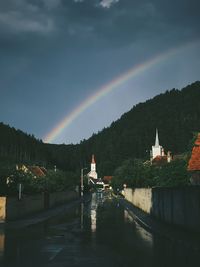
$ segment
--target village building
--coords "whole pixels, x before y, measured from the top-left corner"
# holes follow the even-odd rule
[[[158,131],[156,128],[156,133],[155,144],[156,145],[152,146],[152,150],[150,152],[150,159],[151,163],[157,165],[161,165],[166,163],[170,163],[172,159],[171,153],[168,150],[167,155],[165,154],[164,149],[159,143],[159,140]]]
[[[164,150],[162,146],[160,146],[159,142],[158,131],[156,128],[156,133],[155,144],[156,145],[152,146],[152,159],[154,159],[158,156],[162,157],[163,155],[164,157]]]
[[[16,165],[16,170],[18,171],[22,171],[23,173],[33,175],[34,178],[40,177],[44,177],[47,173],[47,171],[44,167],[34,166],[27,166],[23,164],[20,164]]]
[[[97,180],[98,178],[98,176],[96,170],[96,164],[94,155],[92,155],[91,165],[91,169],[89,173],[87,175],[90,179],[93,178],[91,179]]]
[[[191,175],[190,180],[191,184],[194,185],[200,185],[200,133],[199,133],[196,140],[193,148],[192,151],[191,157],[189,161],[187,170],[188,170]]]
[[[114,176],[104,176],[103,179],[102,179],[105,184],[110,184],[113,177]]]
[[[46,170],[45,172],[43,168],[43,171],[42,168],[38,166],[29,166],[28,168],[31,174],[34,175],[34,178],[40,177],[44,177],[46,174]]]

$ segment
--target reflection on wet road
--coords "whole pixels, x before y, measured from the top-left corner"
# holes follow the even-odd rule
[[[66,213],[34,226],[27,227],[22,229],[0,229],[0,266],[15,267],[31,267],[35,266],[66,267],[85,266],[90,267],[101,266],[106,267],[153,266],[183,266],[199,266],[199,248],[190,247],[183,245],[178,241],[171,241],[149,233],[136,223],[126,210],[120,205],[117,199],[114,199],[108,194],[97,193],[92,195],[90,202],[80,204],[74,209]]]

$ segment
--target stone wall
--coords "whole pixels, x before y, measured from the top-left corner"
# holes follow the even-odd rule
[[[55,206],[61,204],[66,203],[77,198],[78,198],[78,194],[74,191],[67,191],[63,192],[57,192],[49,194],[43,195],[45,194],[39,194],[31,196],[24,196],[20,201],[16,198],[12,197],[0,197],[0,220],[3,221],[9,221],[13,220],[20,219],[27,216],[44,210]]]
[[[167,223],[176,225],[181,227],[200,232],[200,187],[190,186],[192,187],[178,188],[165,188],[131,189],[128,188],[124,190],[124,194],[125,198],[135,206],[139,208],[160,220]]]

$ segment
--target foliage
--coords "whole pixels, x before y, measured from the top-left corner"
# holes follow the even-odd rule
[[[10,164],[6,161],[3,161],[1,158],[0,171],[0,195],[5,195],[7,191],[7,184],[8,180],[7,180],[14,171],[15,169],[15,165],[11,163]]]
[[[156,166],[151,164],[147,162],[144,163],[140,160],[133,159],[135,160],[130,159],[125,161],[121,166],[116,169],[112,183],[112,187],[122,189],[124,183],[129,187],[142,187],[165,186],[181,186],[189,184],[189,179],[187,171],[187,162],[185,159],[181,159],[175,160],[170,163],[167,163],[161,166]]]
[[[188,145],[193,136],[193,132],[200,132],[200,107],[199,103],[200,95],[200,82],[196,82],[188,86],[180,91],[175,89],[159,95],[152,99],[134,106],[130,111],[126,113],[118,120],[112,123],[110,127],[104,129],[87,140],[82,141],[79,145],[46,145],[51,157],[51,161],[60,167],[72,171],[77,170],[89,163],[91,159],[91,155],[95,154],[97,165],[97,170],[100,177],[107,175],[113,175],[115,169],[122,165],[122,162],[131,158],[136,158],[149,159],[149,151],[155,139],[155,129],[158,127],[160,142],[166,151],[170,151],[174,154],[179,154],[188,150]]]
[[[46,186],[48,191],[50,192],[59,191],[63,191],[69,188],[78,184],[78,179],[76,174],[68,172],[66,172],[58,170],[56,172],[52,170],[50,170],[45,178],[46,180]]]
[[[9,162],[28,163],[30,164],[34,162],[35,163],[44,165],[46,162],[47,153],[44,148],[43,144],[41,140],[37,140],[33,135],[29,135],[24,133],[21,131],[14,128],[9,127],[9,126],[2,123],[0,123],[0,158]]]
[[[4,165],[6,166],[1,166],[0,171],[1,175],[0,178],[0,195],[17,195],[18,193],[19,184],[22,184],[22,188],[23,194],[30,194],[41,193],[45,191],[51,192],[62,191],[74,187],[79,183],[79,179],[77,174],[73,172],[66,172],[59,170],[55,171],[49,169],[46,176],[40,176],[36,177],[30,173],[24,173],[24,171],[14,169],[16,167],[12,165]]]
[[[126,113],[118,120],[112,123],[110,127],[104,129],[87,140],[82,141],[80,144],[72,145],[63,145],[44,144],[41,140],[37,140],[33,135],[26,134],[0,122],[0,158],[6,159],[8,162],[40,165],[50,169],[55,165],[60,169],[69,173],[79,173],[81,168],[88,165],[91,160],[91,155],[95,153],[99,177],[106,175],[113,175],[116,169],[126,160],[133,158],[149,159],[149,151],[155,139],[155,129],[158,128],[160,141],[162,145],[166,150],[170,150],[173,154],[178,154],[187,151],[189,142],[192,138],[194,132],[200,132],[200,107],[199,103],[200,95],[200,82],[196,82],[181,90],[173,89],[157,96],[152,99],[134,106],[130,111]],[[135,179],[133,183],[138,185],[142,182]],[[140,171],[149,172],[145,169],[141,168]]]
[[[9,183],[7,187],[7,195],[15,195],[19,192],[18,191],[19,184],[22,184],[22,189],[23,193],[28,194],[32,194],[41,192],[43,188],[44,182],[43,177],[40,177],[34,178],[33,174],[25,173],[24,172],[15,170],[13,174],[9,176]]]

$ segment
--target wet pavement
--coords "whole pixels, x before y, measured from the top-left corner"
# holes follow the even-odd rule
[[[86,267],[106,267],[153,266],[165,267],[170,266],[178,266],[187,267],[200,266],[200,250],[198,246],[184,244],[178,239],[174,239],[170,240],[157,234],[150,233],[137,223],[129,211],[125,209],[118,199],[114,198],[109,194],[96,193],[98,194],[93,194],[90,202],[79,203],[57,216],[40,223],[20,228],[10,228],[6,229],[0,228],[0,266],[11,267],[47,267],[73,267],[77,266]]]

